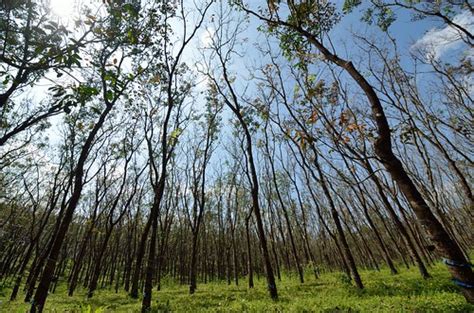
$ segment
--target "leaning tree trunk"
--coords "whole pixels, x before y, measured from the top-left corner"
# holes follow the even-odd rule
[[[74,188],[70,199],[64,212],[64,216],[54,239],[42,276],[31,307],[31,313],[42,312],[44,307],[50,285],[55,272],[57,260],[64,240],[82,192],[83,184],[84,167],[92,145],[97,133],[104,123],[107,116],[110,112],[113,106],[112,103],[108,103],[105,109],[89,134],[83,147],[74,173]]]
[[[244,132],[246,142],[246,146],[245,148],[248,160],[248,165],[250,169],[251,191],[251,195],[253,210],[256,218],[257,230],[259,236],[265,267],[269,294],[272,299],[278,299],[278,294],[270,254],[268,248],[259,201],[259,188],[257,172],[254,159],[253,150],[252,137],[247,124],[242,115],[240,106],[238,104],[238,99],[232,87],[231,81],[228,75],[226,65],[221,58],[224,79],[231,93],[233,104],[226,98],[225,98],[227,106],[231,109],[236,116]]]
[[[439,253],[447,259],[448,268],[456,284],[462,286],[462,292],[466,299],[470,303],[474,303],[474,274],[468,259],[467,260],[458,244],[452,239],[432,211],[407,173],[398,157],[393,153],[391,141],[391,131],[382,105],[374,89],[361,73],[357,70],[351,62],[344,60],[333,54],[322,45],[316,37],[302,29],[297,29],[324,55],[326,59],[344,69],[356,82],[364,92],[370,104],[373,116],[377,126],[378,137],[374,144],[375,152],[384,166],[398,186],[408,201],[418,219],[429,235]]]
[[[327,199],[329,203],[330,208],[330,212],[335,224],[338,235],[339,241],[342,246],[342,251],[349,267],[355,283],[359,289],[363,289],[364,287],[361,279],[351,250],[349,246],[345,235],[342,226],[339,215],[334,202],[328,188],[327,183],[317,158],[317,150],[312,146],[313,152],[315,157],[313,162],[319,175],[320,184]]]

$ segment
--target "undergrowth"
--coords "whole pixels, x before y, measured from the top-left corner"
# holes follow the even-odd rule
[[[219,283],[198,284],[197,292],[193,295],[188,295],[188,286],[166,282],[160,291],[153,290],[153,312],[326,312],[372,312],[474,312],[474,306],[467,304],[456,286],[452,283],[444,265],[438,264],[429,269],[433,277],[424,281],[415,268],[401,269],[399,275],[391,275],[388,270],[374,271],[362,270],[361,275],[365,286],[365,290],[358,290],[347,281],[347,277],[339,273],[325,273],[317,280],[308,272],[305,283],[300,285],[296,275],[285,275],[278,284],[279,300],[274,302],[267,296],[264,277],[256,280],[255,289],[248,289],[246,279],[241,279],[238,286]],[[86,290],[78,290],[73,297],[67,297],[66,284],[62,283],[58,287],[55,294],[50,294],[47,301],[45,312],[70,312],[93,313],[118,312],[140,312],[141,301],[130,298],[123,290],[116,294],[114,290],[102,289],[97,291],[92,299],[86,299]],[[10,287],[7,280],[0,288],[0,312],[27,312],[30,304],[22,302],[23,294],[19,294],[18,300],[12,302],[8,301]]]

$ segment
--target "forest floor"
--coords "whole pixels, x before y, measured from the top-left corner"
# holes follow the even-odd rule
[[[271,301],[266,292],[264,277],[257,279],[255,289],[249,290],[245,279],[239,280],[239,286],[222,283],[198,284],[198,291],[193,295],[188,295],[188,286],[168,283],[163,286],[162,291],[153,291],[153,312],[352,312],[467,312],[474,312],[474,305],[467,304],[456,286],[454,286],[444,265],[439,263],[429,269],[434,278],[422,280],[415,267],[408,269],[400,268],[400,274],[391,276],[388,270],[376,271],[362,270],[361,275],[366,288],[361,291],[350,285],[341,273],[325,273],[317,280],[308,271],[307,282],[301,285],[295,275],[285,277],[278,283],[279,301]],[[51,294],[48,298],[45,312],[139,312],[141,302],[130,298],[124,291],[116,293],[112,290],[103,289],[96,292],[92,299],[86,299],[84,290],[80,290],[72,297],[67,296],[65,283],[58,286],[55,294]],[[19,295],[19,300],[12,302],[8,301],[10,289],[7,283],[0,287],[0,312],[28,312],[29,305],[22,301],[22,294]]]

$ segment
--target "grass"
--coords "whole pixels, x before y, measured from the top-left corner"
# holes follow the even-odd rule
[[[347,282],[341,273],[325,273],[317,280],[308,273],[306,282],[300,285],[295,274],[291,277],[286,276],[278,283],[279,301],[271,301],[266,293],[264,277],[256,281],[256,287],[252,290],[247,289],[245,279],[240,280],[238,286],[222,283],[198,284],[196,295],[188,295],[188,285],[168,284],[159,291],[153,290],[153,312],[327,312],[372,312],[474,312],[474,305],[467,304],[456,286],[452,284],[444,264],[438,264],[430,268],[433,278],[426,280],[422,279],[415,268],[401,269],[401,273],[395,276],[390,275],[389,270],[375,271],[360,271],[365,285],[365,290],[358,290]],[[86,290],[79,290],[73,298],[67,296],[65,283],[57,287],[57,292],[48,297],[45,312],[82,312],[87,313],[98,312],[139,312],[141,301],[132,299],[124,292],[116,293],[108,289],[99,290],[92,299],[86,299]],[[30,306],[22,301],[22,294],[18,300],[13,302],[8,301],[10,290],[8,286],[0,286],[0,312],[27,312]]]

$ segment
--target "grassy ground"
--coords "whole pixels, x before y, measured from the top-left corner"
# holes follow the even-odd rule
[[[196,294],[188,296],[188,286],[167,284],[161,291],[153,293],[154,312],[304,312],[464,312],[474,312],[474,305],[467,304],[451,281],[444,265],[438,264],[429,270],[434,277],[423,282],[415,268],[409,270],[401,269],[400,275],[392,276],[386,269],[379,272],[363,270],[361,274],[366,288],[360,291],[348,283],[342,274],[334,273],[324,274],[318,281],[308,274],[305,284],[299,284],[296,277],[286,277],[278,283],[279,301],[273,301],[268,298],[263,277],[256,282],[256,287],[252,290],[247,289],[245,280],[241,280],[239,286],[229,286],[225,283],[200,284]],[[85,299],[85,290],[79,290],[74,297],[66,296],[66,285],[60,285],[56,293],[47,297],[46,312],[137,312],[140,308],[140,300],[133,300],[123,292],[116,293],[110,290],[99,290],[92,299]],[[0,312],[28,312],[29,305],[22,302],[22,294],[19,301],[8,302],[10,289],[6,286],[0,287]]]

